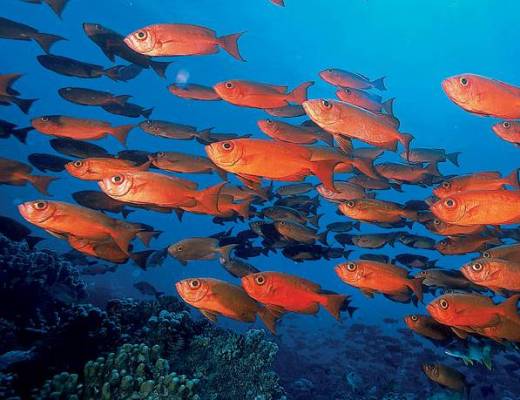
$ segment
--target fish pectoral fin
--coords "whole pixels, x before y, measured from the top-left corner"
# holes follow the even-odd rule
[[[468,333],[465,331],[461,329],[455,327],[451,327],[452,332],[458,337],[461,339],[465,339],[468,337]]]
[[[368,298],[373,298],[375,292],[371,290],[367,289],[361,289],[362,294]]]
[[[265,307],[268,310],[274,315],[278,318],[282,316],[286,311],[283,307],[280,306],[267,304]]]
[[[55,237],[59,239],[65,240],[67,239],[67,235],[58,233],[50,230],[46,230],[46,232]]]
[[[217,314],[214,313],[210,311],[201,309],[199,311],[209,320],[214,323],[217,321]]]

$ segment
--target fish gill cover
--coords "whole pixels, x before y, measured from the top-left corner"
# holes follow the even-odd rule
[[[520,297],[520,92],[518,2],[444,0],[432,2],[370,0],[200,1],[118,0],[4,0],[0,14],[0,144],[0,399],[282,399],[311,400],[520,399],[520,316],[517,304]]]

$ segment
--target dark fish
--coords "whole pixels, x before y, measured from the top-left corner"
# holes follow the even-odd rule
[[[247,275],[260,272],[259,270],[245,261],[238,258],[231,258],[222,264],[226,271],[236,278],[241,278]]]
[[[233,133],[217,133],[211,132],[211,129],[205,129],[207,130],[200,131],[198,135],[194,138],[201,144],[206,145],[221,141],[237,139],[244,138],[248,138],[252,136],[251,134],[247,134],[241,135]]]
[[[456,290],[467,290],[480,291],[485,289],[474,284],[463,275],[461,271],[455,270],[449,270],[438,268],[431,268],[419,272],[414,276],[418,278],[423,278],[423,285],[434,289],[436,288]]]
[[[281,206],[275,206],[273,207],[267,207],[262,210],[262,214],[266,217],[271,219],[274,221],[278,221],[282,220],[286,221],[295,222],[302,224],[309,223],[317,227],[321,215],[313,215],[309,217],[305,216],[299,211],[292,208]]]
[[[50,154],[38,153],[33,153],[28,156],[28,161],[35,167],[42,172],[46,172],[47,170],[55,172],[60,172],[64,170],[67,163],[72,160]]]
[[[387,244],[393,247],[396,239],[400,234],[399,232],[393,232],[389,233],[378,233],[370,234],[350,235],[351,243],[358,247],[369,249],[378,249],[383,247],[387,245]]]
[[[306,244],[314,244],[317,240],[324,244],[328,245],[327,241],[327,237],[328,231],[324,231],[319,234],[317,230],[295,222],[281,220],[279,221],[275,221],[275,229],[279,232],[281,236],[290,241],[294,241]]]
[[[115,80],[126,82],[135,78],[142,72],[143,69],[144,68],[136,64],[130,64],[126,66],[121,65],[114,68],[113,75],[118,78]]]
[[[19,107],[22,112],[26,114],[28,113],[32,105],[37,99],[24,99],[17,97],[21,94],[19,92],[12,88],[13,84],[23,75],[16,73],[9,74],[0,74],[0,106],[8,106],[14,104]]]
[[[3,138],[8,138],[12,136],[16,137],[20,142],[25,144],[28,133],[33,129],[32,127],[22,128],[17,128],[17,125],[14,124],[0,118],[0,138],[5,139]]]
[[[128,203],[121,202],[117,200],[113,199],[102,192],[98,191],[85,190],[73,193],[72,196],[75,201],[82,206],[85,207],[96,210],[101,211],[116,213],[120,213],[126,218],[133,210],[127,210]]]
[[[140,123],[139,126],[143,131],[152,135],[170,139],[185,140],[190,140],[204,134],[207,130],[208,132],[212,129],[197,131],[197,127],[159,120],[147,120]]]
[[[104,76],[106,76],[115,81],[118,79],[118,66],[107,69],[105,69],[101,66],[84,62],[67,57],[47,54],[49,55],[41,55],[37,57],[39,63],[45,68],[62,75],[81,78],[98,78]]]
[[[421,200],[410,200],[404,203],[404,207],[411,210],[420,211],[426,211],[430,209],[430,207],[425,201]]]
[[[359,230],[360,228],[360,223],[361,222],[358,221],[354,222],[337,222],[331,223],[326,226],[326,229],[331,232],[335,232],[339,233],[351,231],[353,229]]]
[[[163,295],[165,293],[163,292],[157,291],[154,286],[149,283],[144,281],[141,281],[134,284],[133,287],[137,289],[141,294],[146,295],[153,296],[157,298]]]
[[[95,276],[96,275],[102,275],[110,272],[114,272],[116,271],[118,267],[116,264],[110,265],[103,264],[99,264],[95,263],[97,264],[89,265],[85,266],[79,269],[80,274],[83,275]]]
[[[134,118],[143,117],[148,119],[153,111],[154,108],[146,109],[136,104],[130,103],[121,104],[113,103],[102,106],[103,109],[108,112],[113,114],[118,115]]]
[[[149,157],[153,155],[153,154],[154,153],[145,151],[137,150],[124,150],[117,153],[117,158],[124,160],[131,161],[135,163],[137,164],[135,165],[141,165],[146,163],[149,161]]]
[[[135,65],[137,65],[143,68],[152,68],[159,76],[164,78],[166,74],[166,70],[170,64],[170,62],[160,62],[154,61],[149,57],[136,52],[126,45],[124,41],[124,36],[100,24],[92,23],[83,23],[83,30],[87,35],[102,51],[112,62],[115,62],[115,57],[117,56]]]
[[[12,104],[16,105],[23,113],[28,114],[30,109],[32,105],[38,99],[23,99],[18,97],[12,96],[8,96],[0,95],[0,106],[8,106]]]
[[[348,252],[345,252],[343,249],[326,247],[319,245],[298,244],[285,247],[282,252],[285,257],[289,258],[298,263],[305,261],[315,261],[324,258],[328,260],[338,258],[343,258],[348,256]]]
[[[305,111],[301,105],[295,105],[288,104],[288,105],[283,107],[277,108],[265,109],[264,111],[273,116],[278,117],[297,117],[306,115]]]
[[[23,363],[27,364],[36,358],[37,355],[33,348],[25,351],[21,350],[16,350],[10,351],[0,355],[0,372],[8,369],[16,369],[17,364]]]
[[[436,241],[431,238],[419,235],[415,235],[407,233],[401,233],[397,236],[399,241],[406,246],[413,248],[422,249],[435,250]]]
[[[437,260],[431,260],[427,257],[421,255],[407,254],[399,254],[392,260],[392,264],[393,263],[397,262],[409,268],[415,268],[422,269],[435,268]]]
[[[151,254],[150,255],[147,260],[147,266],[150,267],[157,267],[162,266],[168,255],[168,250],[169,249],[165,248],[160,250],[155,251]]]
[[[375,254],[363,254],[358,257],[362,260],[374,261],[383,263],[387,264],[390,263],[390,259],[389,257],[385,255]]]
[[[13,219],[4,216],[0,216],[0,233],[9,239],[13,241],[19,242],[25,240],[31,250],[39,242],[44,239],[39,237],[31,236],[31,230],[24,225]]]
[[[67,155],[73,157],[81,158],[98,157],[112,157],[106,150],[99,146],[94,144],[83,141],[80,141],[68,138],[56,138],[50,140],[50,144],[53,149],[62,154]]]
[[[59,95],[66,100],[76,104],[88,106],[104,106],[113,104],[124,105],[131,96],[127,95],[122,95],[116,96],[111,93],[86,88],[72,87],[66,87],[58,90]]]
[[[65,40],[65,38],[55,35],[40,32],[34,28],[2,17],[0,17],[0,38],[25,41],[29,41],[33,40],[47,53],[49,53],[51,48],[54,43],[60,40]]]
[[[54,12],[57,15],[61,18],[61,15],[69,0],[21,0],[27,3],[36,4],[47,4]]]
[[[298,183],[296,184],[286,185],[278,187],[275,191],[278,195],[283,196],[290,196],[308,193],[314,189],[314,185],[310,183]]]

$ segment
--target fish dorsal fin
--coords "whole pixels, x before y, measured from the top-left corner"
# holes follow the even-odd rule
[[[214,323],[217,321],[217,314],[208,310],[206,310],[200,309],[200,312],[209,320]]]

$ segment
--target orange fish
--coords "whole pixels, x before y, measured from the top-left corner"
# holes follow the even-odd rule
[[[492,128],[496,135],[497,135],[501,138],[506,141],[520,146],[520,121],[503,121],[505,122],[495,124]]]
[[[375,293],[381,293],[393,300],[400,302],[407,302],[411,300],[410,292],[413,292],[419,301],[422,301],[422,278],[410,278],[406,269],[391,264],[365,260],[356,260],[338,264],[335,268],[335,272],[342,281],[352,286],[360,289],[362,293],[369,297],[373,297]]]
[[[315,146],[309,147],[312,151],[312,161],[327,160],[337,160],[338,162],[334,170],[335,172],[344,173],[352,172],[353,168],[355,168],[364,175],[374,178],[380,177],[379,176],[373,165],[373,161],[369,159],[358,157],[353,157],[336,148],[325,146]]]
[[[400,222],[404,217],[415,221],[418,217],[416,211],[407,209],[403,206],[397,203],[387,201],[372,199],[353,199],[345,202],[339,205],[339,210],[345,215],[353,219],[369,222],[380,223],[395,223]]]
[[[316,175],[329,190],[335,191],[333,183],[333,170],[338,163],[338,159],[322,159],[313,161],[313,149],[294,144],[263,140],[251,139],[238,139],[227,141],[217,142],[206,146],[205,149],[210,159],[221,169],[235,174],[243,179],[246,184],[259,184],[262,178],[284,181],[301,181],[310,175]]]
[[[261,272],[242,277],[242,286],[250,297],[263,304],[270,310],[272,310],[276,313],[289,312],[293,312],[307,314],[317,314],[321,304],[327,311],[337,319],[340,317],[340,312],[348,306],[348,297],[344,295],[340,295],[329,291],[322,290],[320,285],[305,279],[296,276],[278,272]],[[348,308],[349,313],[353,312],[354,308]]]
[[[483,328],[478,329],[477,331],[480,335],[485,336],[489,338],[498,342],[506,341],[513,342],[520,342],[520,325],[517,323],[507,318],[499,317],[499,322],[495,325]]]
[[[434,194],[439,198],[443,198],[455,193],[460,192],[476,190],[494,190],[505,189],[505,186],[508,185],[516,189],[520,189],[520,186],[518,176],[520,169],[512,171],[507,177],[501,177],[500,172],[480,172],[470,175],[458,176],[442,182],[441,184],[433,190]]]
[[[334,68],[330,68],[320,72],[320,77],[326,82],[332,85],[344,88],[359,89],[368,89],[375,88],[379,90],[386,90],[384,83],[384,77],[372,81],[367,77],[358,73],[354,73],[339,69]]]
[[[465,110],[469,112],[483,116],[490,116],[505,119],[520,119],[520,88],[497,80],[473,74],[463,74],[445,79],[442,83],[442,87],[449,98],[456,104]]]
[[[461,270],[465,277],[474,283],[488,288],[497,293],[502,293],[503,290],[515,292],[520,292],[520,261],[503,260],[498,258],[481,258],[472,261],[464,265]]]
[[[259,120],[257,124],[261,131],[273,139],[285,142],[299,144],[313,144],[320,140],[332,146],[333,144],[333,139],[331,135],[320,128],[314,127],[292,125],[285,122],[267,119],[265,120]]]
[[[144,171],[138,172],[121,172],[116,175],[110,177],[106,177],[98,183],[101,189],[109,196],[117,200],[135,204],[148,205],[170,208],[182,208],[195,207],[199,203],[211,203],[216,202],[216,197],[225,183],[216,185],[201,191],[197,191],[197,184],[188,180],[156,173]]]
[[[228,283],[220,280],[209,278],[197,278],[193,279],[186,279],[176,283],[176,288],[178,293],[185,302],[198,309],[207,318],[215,323],[219,315],[236,320],[251,323],[256,321],[257,314],[264,323],[274,335],[276,332],[276,321],[281,314],[274,314],[266,308],[262,306],[248,296],[246,292],[239,286]]]
[[[507,246],[494,247],[483,252],[482,255],[483,258],[498,258],[506,260],[510,260],[515,261],[520,260],[520,243],[516,243],[518,244],[506,245]]]
[[[342,101],[365,109],[375,113],[382,113],[383,111],[390,115],[393,115],[393,105],[394,97],[383,102],[381,96],[375,95],[358,89],[350,88],[336,90],[336,96]]]
[[[127,160],[112,158],[99,158],[93,157],[80,160],[72,161],[66,164],[65,168],[70,175],[83,180],[100,181],[107,177],[109,177],[125,171],[144,171],[148,170],[150,163],[148,162],[138,166],[133,162]]]
[[[366,193],[364,187],[348,182],[335,181],[335,187],[338,192],[334,192],[326,189],[323,185],[318,185],[316,189],[319,194],[326,199],[335,203],[340,203],[349,200],[357,199],[362,198],[370,198],[372,194]]]
[[[57,115],[49,115],[36,118],[31,121],[33,128],[44,134],[59,137],[69,138],[77,140],[95,140],[103,138],[108,135],[112,135],[120,142],[124,145],[128,134],[134,127],[133,125],[125,125],[117,127],[113,127],[107,122],[89,119],[83,119]]]
[[[408,327],[410,329],[420,335],[436,341],[446,341],[450,340],[453,336],[451,331],[445,326],[435,321],[432,317],[425,315],[412,314],[405,317],[404,321]]]
[[[218,95],[224,100],[232,104],[239,106],[265,109],[278,108],[286,106],[290,103],[302,104],[307,98],[307,89],[314,84],[312,81],[303,83],[297,87],[291,92],[287,93],[288,87],[243,80],[232,80],[224,82],[218,83],[213,87]]]
[[[441,199],[431,206],[431,210],[434,215],[441,220],[447,223],[466,226],[475,225],[491,225],[514,224],[520,223],[520,191],[498,190],[485,190],[481,191],[472,191],[456,193]]]
[[[16,186],[22,186],[29,182],[42,194],[49,195],[48,191],[48,187],[51,182],[57,179],[57,178],[49,176],[42,176],[32,175],[33,168],[30,166],[21,162],[4,158],[0,158],[0,185],[4,184]]]
[[[448,255],[456,255],[477,252],[490,245],[498,245],[502,244],[500,239],[493,237],[489,237],[482,235],[475,235],[471,236],[450,237],[442,240],[435,245],[435,247],[441,254]]]
[[[380,116],[369,111],[340,101],[319,99],[304,101],[303,106],[307,114],[317,125],[336,136],[345,136],[365,142],[374,146],[393,151],[397,151],[397,142],[401,143],[404,147],[408,155],[410,142],[413,140],[413,136],[408,134],[399,132],[396,127]]]
[[[375,166],[375,168],[379,175],[387,179],[405,183],[419,183],[429,176],[440,176],[440,174],[435,163],[430,164],[426,167],[395,163],[383,163]]]
[[[485,225],[463,226],[451,224],[448,224],[436,218],[432,220],[428,221],[424,224],[428,230],[439,235],[446,236],[453,236],[476,235],[485,232],[487,229]]]
[[[148,157],[154,166],[167,171],[185,173],[209,173],[216,172],[222,179],[226,180],[226,172],[218,168],[206,157],[177,152],[158,152]]]
[[[439,323],[453,327],[459,327],[472,329],[489,327],[498,324],[501,316],[507,318],[520,325],[520,317],[517,311],[517,303],[520,298],[520,295],[515,295],[510,297],[502,303],[496,305],[491,298],[482,295],[461,293],[452,293],[450,294],[445,294],[433,300],[427,307],[429,313]]]
[[[217,37],[215,31],[204,27],[194,25],[182,24],[158,24],[145,27],[129,34],[124,40],[127,46],[138,53],[150,56],[179,56],[202,55],[214,54],[218,52],[220,47],[227,51],[229,54],[238,60],[244,61],[239,51],[238,44],[238,40],[244,32]]]
[[[178,84],[172,84],[168,86],[168,90],[174,95],[185,99],[200,100],[212,101],[221,100],[220,96],[217,94],[213,88],[201,85],[195,84],[186,84],[182,85]]]
[[[130,241],[134,239],[138,234],[144,230],[140,225],[114,219],[107,216],[101,212],[63,202],[53,201],[38,200],[23,203],[19,205],[18,209],[21,215],[29,222],[60,238],[65,238],[69,236],[74,236],[95,241],[103,241],[112,239],[123,252],[127,254]]]

